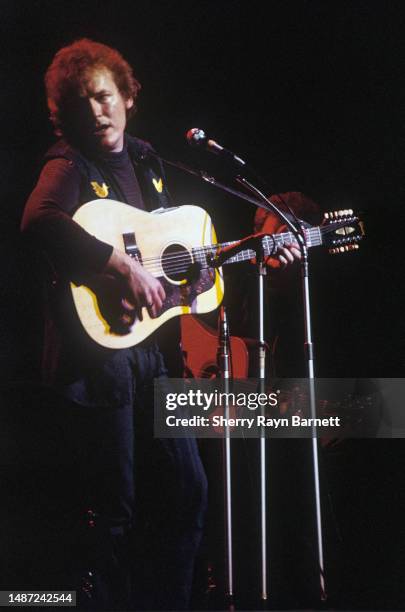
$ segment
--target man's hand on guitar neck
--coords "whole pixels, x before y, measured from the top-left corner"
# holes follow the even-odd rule
[[[150,316],[155,319],[159,314],[166,295],[161,283],[154,277],[138,262],[126,254],[114,248],[112,253],[105,267],[103,272],[107,274],[111,274],[123,282],[126,295],[121,302],[122,307],[121,324],[131,326],[136,315],[142,321],[142,308],[146,307]]]
[[[280,267],[282,269],[291,264],[295,261],[301,259],[301,253],[299,247],[297,243],[290,244],[286,244],[282,247],[278,248],[272,260],[280,263],[277,263],[271,267]],[[269,264],[270,266],[273,264]]]

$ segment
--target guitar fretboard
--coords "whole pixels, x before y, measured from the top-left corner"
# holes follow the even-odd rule
[[[265,257],[268,257],[275,253],[278,247],[296,242],[296,240],[292,232],[284,232],[276,234],[263,236],[262,243]],[[238,241],[231,241],[215,245],[194,248],[193,253],[195,260],[204,268],[210,267],[212,259],[215,258],[216,253],[219,248],[225,248],[238,244]],[[322,244],[322,236],[320,227],[312,227],[304,229],[304,234],[307,247],[318,246]],[[224,264],[236,263],[250,260],[256,257],[256,252],[252,249],[247,248],[228,258],[223,262]]]

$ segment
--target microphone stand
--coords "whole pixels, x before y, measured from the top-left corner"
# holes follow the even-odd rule
[[[249,246],[255,251],[256,255],[258,275],[259,311],[259,393],[265,393],[265,377],[266,345],[264,337],[264,278],[267,273],[264,258],[262,239],[253,236],[242,240],[218,255],[217,259],[213,261],[214,265],[219,267],[230,255]],[[262,429],[262,434],[260,438],[260,495],[261,555],[261,597],[262,601],[267,601],[267,577],[268,573],[267,564],[267,509],[266,500],[267,496],[266,477],[266,439]],[[229,427],[225,437],[226,511],[226,518],[228,554],[228,593],[232,596],[232,574],[232,549],[229,544],[232,533],[232,527],[230,479],[230,442]],[[228,330],[226,319],[221,306],[220,323],[220,347],[218,353],[219,357],[218,361],[225,380],[226,391],[229,391],[229,363],[227,359],[226,345]],[[224,408],[229,411],[229,406]]]
[[[153,152],[148,150],[148,154],[165,163],[195,176],[226,192],[275,214],[287,225],[295,237],[299,246],[301,254],[301,271],[303,302],[304,306],[305,344],[309,382],[310,418],[316,418],[316,409],[314,375],[314,360],[311,325],[311,317],[309,283],[308,251],[305,240],[303,229],[300,222],[292,211],[297,226],[268,198],[245,178],[239,176],[235,179],[242,185],[256,195],[259,199],[253,198],[242,192],[231,188],[219,182],[212,176],[203,171],[191,168],[180,162],[173,162],[162,158]],[[317,540],[320,589],[320,597],[323,602],[327,599],[325,579],[320,491],[318,445],[315,426],[312,426],[312,449]],[[265,441],[261,436],[261,455],[260,459],[261,471],[261,494],[262,508],[261,512],[262,534],[262,599],[267,600],[267,561],[265,513],[265,482],[263,486],[265,475]],[[259,274],[259,324],[260,328],[259,333],[264,335],[263,322],[263,274]],[[265,356],[261,349],[260,356],[260,367],[259,378],[261,379]]]
[[[229,420],[229,406],[228,399],[226,399],[224,408],[225,424],[225,435],[223,441],[224,500],[225,538],[226,591],[226,595],[231,611],[233,608],[233,597],[234,593],[233,580],[233,549],[232,526],[232,481],[231,448],[231,442]],[[221,305],[219,316],[219,342],[217,354],[217,361],[219,369],[224,380],[225,398],[229,397],[231,373],[230,354],[230,340],[228,322],[225,307]]]
[[[305,240],[303,229],[296,216],[297,226],[258,189],[241,176],[235,179],[262,199],[263,207],[274,213],[286,223],[296,238],[301,252],[301,272],[304,312],[305,334],[305,344],[309,385],[309,394],[310,414],[312,419],[316,418],[316,406],[314,372],[314,358],[312,338],[309,281],[308,251]],[[321,508],[320,493],[318,442],[316,434],[316,428],[312,425],[312,447],[314,490],[316,514],[316,525],[319,571],[320,597],[323,602],[327,599],[325,579]],[[263,498],[265,494],[265,439],[261,436],[261,453],[260,457],[261,477],[262,521],[264,521]],[[263,540],[265,536],[265,526],[262,526],[262,599],[266,599],[265,556],[266,544]],[[262,288],[259,284],[259,301],[260,314],[259,318],[260,336],[260,349],[262,346],[262,335],[263,299]],[[260,361],[260,378],[262,378],[262,365]],[[262,278],[259,270],[259,283]]]
[[[259,455],[260,467],[260,506],[261,560],[261,597],[262,601],[266,601],[268,596],[267,587],[268,568],[267,555],[267,475],[266,448],[266,438],[262,428],[260,439]],[[265,389],[266,367],[266,345],[264,335],[264,279],[267,273],[262,245],[256,252],[258,281],[259,313],[259,379],[260,393],[264,393]]]

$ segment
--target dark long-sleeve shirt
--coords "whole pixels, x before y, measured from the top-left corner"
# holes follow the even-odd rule
[[[90,397],[88,391],[89,383],[84,381],[95,372],[94,376],[98,381],[97,368],[108,367],[108,359],[117,360],[111,353],[95,345],[81,328],[73,308],[68,281],[81,282],[88,275],[101,273],[111,254],[113,247],[91,235],[71,218],[86,196],[82,193],[89,193],[92,200],[93,191],[89,178],[74,158],[56,156],[47,161],[41,173],[37,184],[27,202],[22,221],[22,231],[31,239],[35,246],[45,253],[47,262],[51,267],[51,279],[58,281],[52,287],[48,284],[45,308],[45,336],[43,360],[43,377],[46,382],[56,382],[64,387],[72,385],[70,395],[87,403],[101,403],[98,394],[93,391]],[[107,153],[95,162],[105,175],[105,182],[110,186],[109,195],[114,199],[118,198],[138,208],[145,208],[139,184],[132,161],[126,148],[120,153]],[[125,388],[125,377],[121,381],[123,368],[118,368],[114,375],[117,387]],[[125,361],[125,350],[118,357]]]
[[[97,273],[103,269],[111,254],[112,247],[92,236],[71,219],[80,202],[80,189],[82,178],[79,168],[70,160],[63,158],[56,158],[48,161],[44,167],[34,190],[28,200],[22,220],[22,230],[30,235],[40,248],[44,250],[57,272],[74,280],[84,273]],[[113,176],[124,200],[137,208],[144,208],[140,187],[126,148],[120,153],[105,154],[101,161]]]

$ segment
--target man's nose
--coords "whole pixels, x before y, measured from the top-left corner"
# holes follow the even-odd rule
[[[100,117],[102,114],[102,106],[98,101],[94,99],[90,99],[89,101],[90,105],[90,109],[92,114],[94,118]]]

